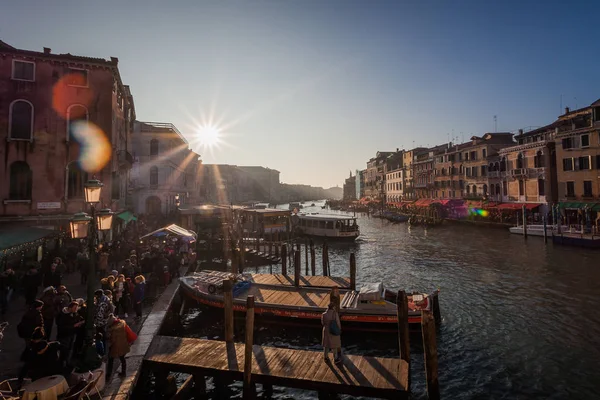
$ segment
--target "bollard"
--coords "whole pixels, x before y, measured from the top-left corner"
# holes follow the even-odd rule
[[[438,377],[438,366],[437,349],[435,325],[434,318],[431,311],[427,310],[422,310],[422,334],[424,354],[426,374],[426,378],[428,398],[432,400],[438,400],[440,396]]]

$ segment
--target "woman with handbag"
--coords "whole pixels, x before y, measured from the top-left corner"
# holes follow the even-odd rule
[[[334,359],[335,363],[339,363],[342,361],[341,356],[341,325],[338,313],[337,312],[334,303],[330,303],[326,312],[322,314],[321,321],[323,327],[322,336],[322,344],[324,348],[324,359],[328,361],[328,353],[331,348],[334,352]]]

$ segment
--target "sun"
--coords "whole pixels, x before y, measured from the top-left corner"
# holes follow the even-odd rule
[[[217,146],[220,142],[221,136],[221,132],[217,127],[209,125],[203,125],[205,126],[200,126],[196,134],[196,138],[201,146],[205,146],[211,148]]]

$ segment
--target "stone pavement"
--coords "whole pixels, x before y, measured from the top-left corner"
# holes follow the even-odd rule
[[[24,340],[19,337],[17,333],[17,326],[26,310],[25,300],[23,296],[14,295],[8,307],[8,311],[5,316],[1,317],[0,321],[9,321],[9,326],[4,332],[4,338],[0,346],[0,381],[9,378],[17,377],[22,364],[19,358],[25,347]],[[80,276],[79,272],[73,272],[64,276],[61,283],[66,286],[74,299],[86,297],[86,285],[80,284]],[[126,320],[133,330],[139,331],[152,309],[152,306],[144,306],[142,319],[136,323],[133,319],[135,315],[133,309]],[[120,363],[116,359],[115,366],[115,377],[120,367]],[[54,341],[57,329],[55,325],[52,332],[52,338]],[[128,370],[132,370],[137,367],[132,364],[130,368],[128,364]],[[100,286],[98,278],[98,287]]]

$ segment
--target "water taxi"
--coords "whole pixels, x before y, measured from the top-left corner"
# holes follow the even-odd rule
[[[303,208],[303,205],[301,203],[297,202],[292,202],[290,203],[288,208],[290,211],[299,210]]]
[[[243,231],[246,234],[254,232],[259,232],[263,234],[267,233],[286,232],[289,221],[290,211],[286,210],[266,208],[247,208],[237,210],[237,217],[240,219]]]
[[[309,214],[300,214],[292,216],[292,223],[296,232],[302,235],[331,239],[355,240],[359,236],[360,232],[355,217],[344,215],[311,213]]]
[[[536,224],[527,225],[527,236],[539,236],[544,237],[544,225]],[[551,236],[554,234],[559,234],[558,231],[557,226],[551,225],[546,225],[546,232],[547,236]],[[517,226],[509,228],[510,233],[523,235],[523,225],[519,225]],[[569,232],[569,227],[563,224],[561,232]]]
[[[230,279],[234,281],[233,294],[233,310],[244,313],[246,309],[246,297],[253,294],[255,301],[255,314],[263,317],[276,319],[281,322],[298,323],[320,323],[321,314],[325,311],[330,301],[330,288],[304,286],[298,287],[288,284],[263,284],[254,282],[251,274],[240,274],[236,275],[218,271],[204,270],[191,276],[180,278],[180,287],[185,297],[209,307],[224,308],[223,279]],[[343,329],[374,331],[397,330],[397,294],[385,288],[382,283],[364,284],[359,291],[340,288],[340,317]],[[437,291],[431,294],[413,293],[408,295],[408,319],[411,326],[420,327],[422,309],[432,309],[435,313],[440,311],[437,302]]]

